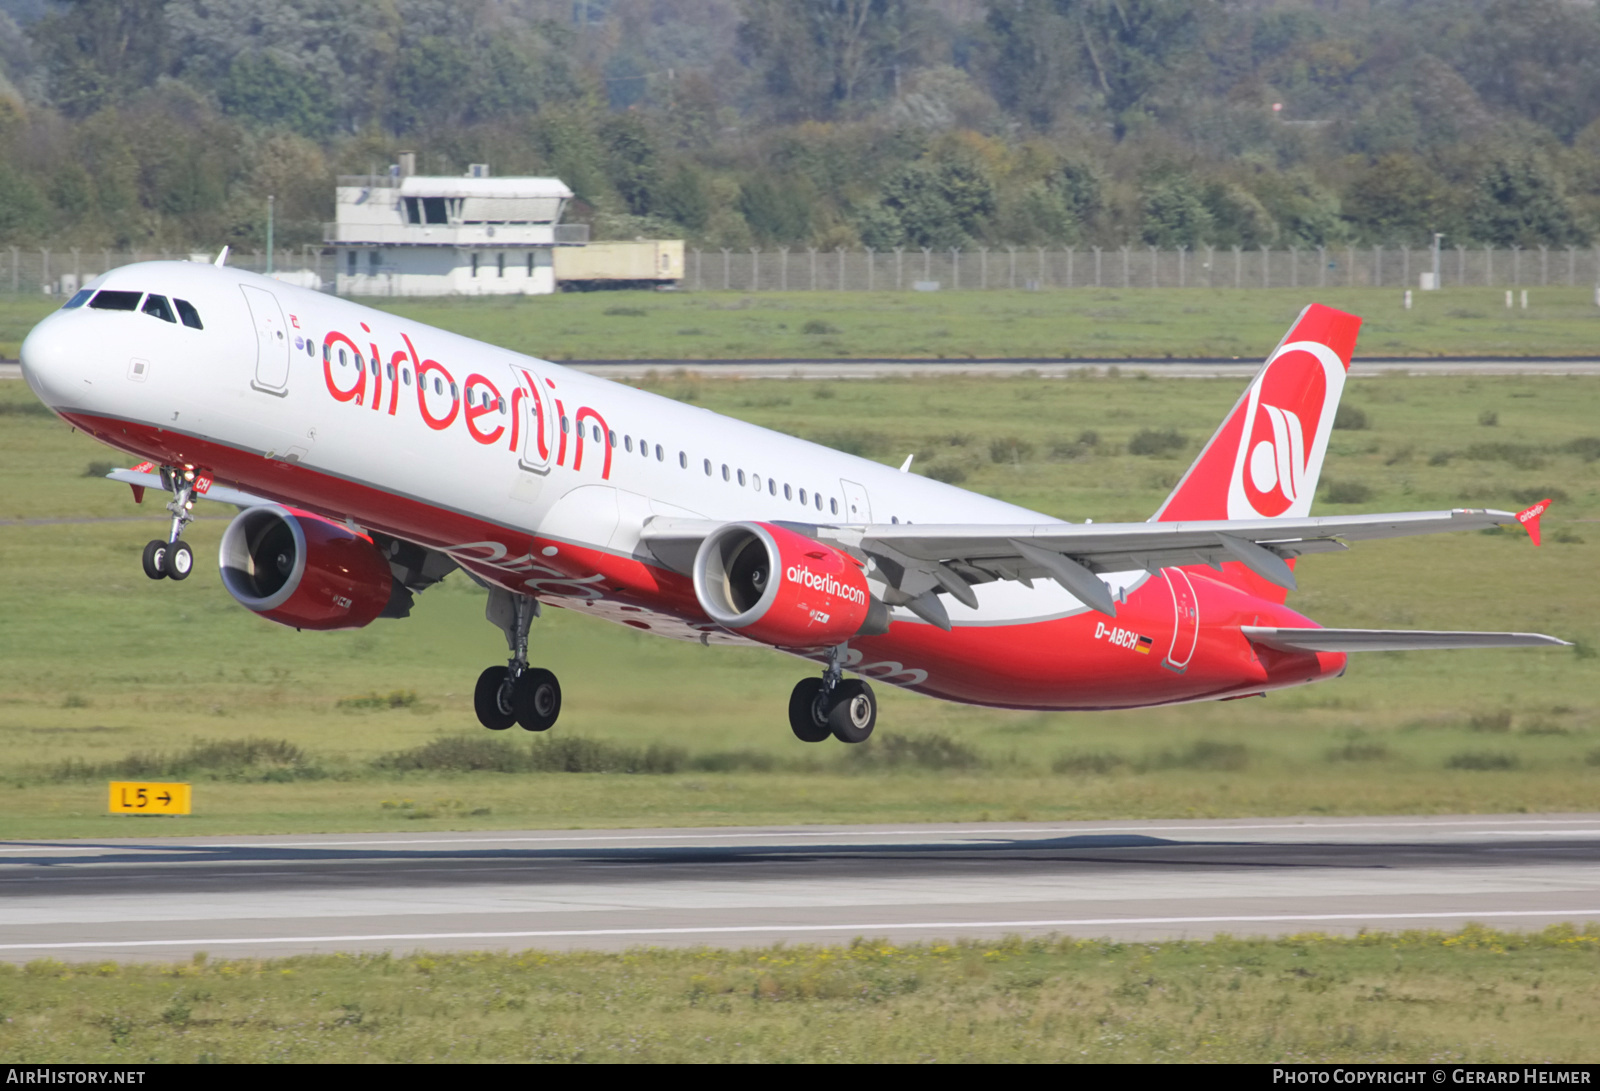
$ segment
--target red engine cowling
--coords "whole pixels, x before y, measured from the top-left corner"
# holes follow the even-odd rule
[[[761,523],[734,523],[721,526],[703,541],[694,560],[693,579],[698,602],[713,621],[746,637],[777,646],[812,647],[836,645],[865,630],[880,632],[887,626],[886,608],[872,600],[861,565],[845,553],[782,527]]]
[[[245,607],[269,619],[299,629],[328,630],[365,627],[388,606],[394,585],[389,565],[370,539],[322,517],[277,505],[262,505],[242,511],[229,525],[222,538],[220,556],[222,582],[231,595]]]

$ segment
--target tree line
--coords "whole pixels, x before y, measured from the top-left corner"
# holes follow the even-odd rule
[[[280,244],[319,243],[338,175],[383,171],[401,149],[416,150],[421,172],[459,174],[469,162],[489,162],[496,174],[556,174],[578,193],[575,212],[599,237],[682,236],[704,247],[1220,246],[1427,245],[1438,231],[1453,245],[1587,245],[1600,227],[1600,7],[1554,0],[1417,0],[1358,4],[1219,0],[346,0],[0,0],[0,243],[129,247],[262,245],[268,194],[275,196]]]

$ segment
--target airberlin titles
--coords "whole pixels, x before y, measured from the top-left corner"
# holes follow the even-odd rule
[[[512,365],[515,385],[508,400],[493,378],[473,371],[460,383],[444,363],[421,354],[408,333],[400,334],[405,347],[389,353],[386,364],[369,326],[362,322],[361,329],[369,340],[365,351],[351,335],[335,330],[323,336],[321,350],[325,387],[334,400],[397,416],[404,396],[414,393],[419,417],[433,431],[447,431],[459,421],[473,441],[488,447],[505,440],[507,451],[523,450],[522,426],[524,402],[531,401],[532,444],[528,452],[536,466],[547,467],[552,461],[565,468],[570,447],[573,471],[582,470],[586,442],[602,446],[601,479],[609,480],[612,463],[611,432],[599,410],[581,405],[570,416],[551,379],[541,379],[525,367]],[[296,337],[295,349],[314,356],[317,342],[311,337]]]

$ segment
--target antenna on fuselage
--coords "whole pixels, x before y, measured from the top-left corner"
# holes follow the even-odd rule
[[[213,264],[219,268],[224,267],[230,251],[230,245],[225,245],[219,253]]]
[[[914,452],[908,456],[900,468],[900,473],[909,473],[913,460],[915,456],[915,452]]]

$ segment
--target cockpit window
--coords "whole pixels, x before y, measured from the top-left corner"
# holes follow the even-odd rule
[[[143,293],[135,291],[101,290],[97,293],[89,304],[90,308],[117,311],[136,311]]]
[[[204,329],[197,310],[192,304],[185,300],[175,298],[173,301],[184,326],[199,330]]]
[[[166,297],[160,295],[150,294],[146,299],[142,308],[142,313],[153,316],[170,323],[177,323]]]
[[[83,306],[93,294],[93,290],[88,289],[84,289],[79,291],[64,304],[62,309],[68,309],[77,308]]]

